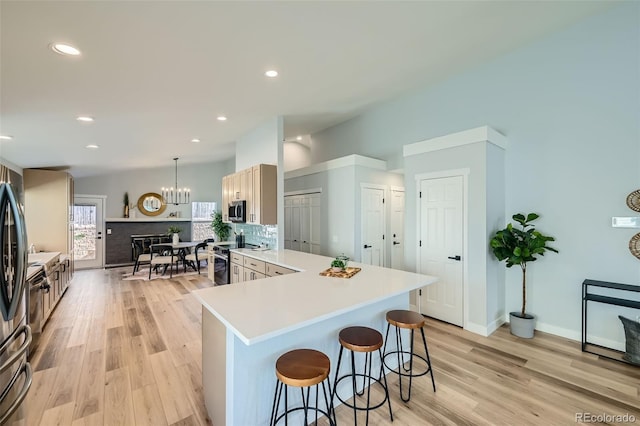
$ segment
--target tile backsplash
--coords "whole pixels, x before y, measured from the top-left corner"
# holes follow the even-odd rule
[[[241,224],[234,224],[234,231],[240,235],[241,230],[245,237],[245,243],[258,245],[261,244],[267,244],[270,249],[278,250],[278,233],[277,226],[273,225],[263,225]]]

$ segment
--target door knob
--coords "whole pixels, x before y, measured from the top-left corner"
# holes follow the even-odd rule
[[[373,247],[370,245],[366,245],[365,243],[364,248],[365,249]]]
[[[448,259],[459,261],[461,260],[461,256],[457,255],[455,256],[449,256]]]
[[[98,240],[102,238],[103,237],[99,236],[94,239]]]
[[[393,245],[399,245],[400,243],[395,241],[394,240]]]

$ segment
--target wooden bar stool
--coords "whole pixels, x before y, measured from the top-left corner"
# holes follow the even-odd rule
[[[330,360],[324,353],[311,349],[296,349],[288,352],[280,356],[276,362],[276,374],[278,381],[274,395],[274,399],[270,421],[270,425],[276,425],[284,416],[286,425],[288,425],[288,414],[295,411],[304,410],[304,424],[308,425],[308,410],[315,411],[315,424],[318,424],[318,413],[325,415],[331,425],[335,425],[335,413],[331,415],[333,407],[328,397],[331,393],[330,383],[328,393],[323,382],[328,378],[330,370]],[[288,386],[300,388],[302,399],[302,405],[291,409],[288,408]],[[326,411],[320,409],[318,403],[318,384],[322,384],[322,391],[324,396]],[[315,385],[315,407],[309,407],[309,401],[311,387]],[[285,413],[278,415],[280,400],[284,387],[284,395]],[[303,388],[307,388],[306,397]]]
[[[400,397],[405,402],[409,402],[411,395],[412,378],[422,376],[430,373],[434,393],[436,389],[435,383],[424,331],[424,327],[426,323],[425,318],[420,314],[416,312],[405,310],[394,310],[387,312],[386,317],[388,324],[385,338],[384,361],[384,366],[392,372],[398,374],[399,378],[400,392]],[[414,352],[414,330],[420,329],[425,350],[426,358]],[[396,350],[387,352],[387,341],[390,328],[391,325],[395,326],[396,336]],[[401,329],[411,329],[410,351],[403,351]],[[417,373],[413,373],[413,361],[414,357],[419,358],[425,362],[427,366],[425,371]],[[397,355],[398,369],[396,371],[387,365],[387,357],[394,355]],[[403,397],[402,386],[402,377],[409,377],[409,386],[407,398]],[[405,368],[404,355],[409,353],[409,369]]]
[[[347,406],[352,408],[354,413],[354,424],[357,424],[357,410],[366,411],[366,424],[368,424],[369,412],[382,406],[387,402],[388,403],[390,419],[393,421],[393,417],[387,383],[384,373],[383,358],[381,350],[383,343],[382,335],[378,331],[371,328],[359,326],[355,326],[342,329],[339,334],[339,341],[341,345],[335,376],[332,399],[336,396],[343,403]],[[353,404],[348,403],[338,394],[337,389],[339,382],[349,378],[351,379],[353,392]],[[341,361],[344,349],[351,350],[351,373],[338,378]],[[379,384],[383,388],[385,396],[383,400],[371,407],[370,396],[372,381]],[[371,372],[372,366],[372,355],[377,349],[380,359],[380,373],[378,378],[373,377]],[[363,373],[356,373],[355,362],[355,352],[365,353],[365,363]],[[363,396],[365,383],[368,382],[367,387],[367,403],[366,407],[358,407],[356,403],[356,396]],[[357,392],[356,377],[363,377],[363,388],[361,392]]]

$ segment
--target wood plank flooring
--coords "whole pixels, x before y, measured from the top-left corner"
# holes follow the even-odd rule
[[[122,269],[77,271],[70,287],[46,326],[40,346],[33,359],[34,381],[16,425],[210,425],[203,402],[201,376],[201,306],[190,292],[213,285],[204,275],[152,281],[121,281]],[[388,410],[382,408],[370,413],[370,424],[417,425],[439,424],[462,425],[552,425],[575,424],[576,413],[588,412],[594,415],[633,415],[640,425],[640,368],[582,353],[577,342],[541,333],[531,340],[517,339],[504,326],[487,339],[443,323],[428,319],[427,338],[435,374],[437,393],[432,392],[429,377],[415,379],[411,400],[407,405],[400,400],[397,379],[389,375],[394,422],[389,421]],[[346,407],[337,407],[338,424],[353,424],[353,412]],[[374,386],[371,398],[381,397]],[[364,413],[357,420],[364,423]],[[615,420],[600,423],[616,424]]]

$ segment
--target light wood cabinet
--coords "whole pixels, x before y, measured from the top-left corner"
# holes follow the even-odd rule
[[[260,164],[224,177],[222,180],[222,205],[223,221],[228,222],[228,203],[235,200],[246,200],[246,223],[266,225],[273,225],[277,224],[277,167],[273,165]]]
[[[23,175],[25,192],[24,197],[25,206],[24,211],[29,243],[34,245],[38,251],[58,252],[69,255],[69,267],[71,275],[74,269],[73,246],[73,233],[74,188],[72,176],[66,172],[34,169],[23,169]]]
[[[229,176],[224,176],[222,179],[222,204],[221,208],[222,218],[223,222],[229,222],[228,213],[228,208],[230,200],[229,184],[230,178]]]
[[[297,272],[297,271],[267,262],[259,260],[249,256],[245,256],[232,252],[230,253],[230,267],[231,283],[235,283],[254,280]]]
[[[277,265],[269,263],[266,263],[266,273],[265,273],[267,277],[271,277],[275,276],[284,275],[297,272],[297,271]]]

